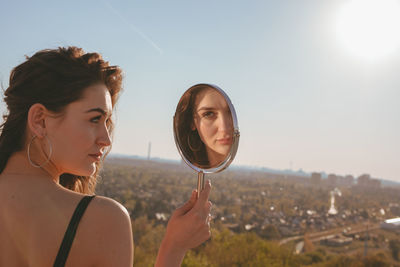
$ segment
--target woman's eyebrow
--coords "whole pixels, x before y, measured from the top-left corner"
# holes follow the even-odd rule
[[[94,109],[90,109],[85,112],[86,113],[94,112],[98,112],[102,114],[104,116],[109,115],[107,114],[109,113],[104,110],[100,108],[92,108]]]
[[[197,112],[204,110],[215,110],[215,108],[211,107],[202,107],[198,109]]]

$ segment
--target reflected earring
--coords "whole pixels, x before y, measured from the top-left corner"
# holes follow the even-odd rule
[[[190,149],[191,150],[194,152],[200,151],[201,147],[201,144],[199,144],[198,148],[194,148],[191,144],[190,137],[191,134],[189,134],[187,138],[187,142]]]
[[[39,168],[40,168],[47,164],[50,160],[52,153],[52,146],[49,138],[48,138],[46,134],[45,136],[49,145],[49,153],[48,157],[46,161],[40,165],[33,163],[30,157],[30,148],[33,142],[33,141],[37,136],[38,135],[34,135],[30,141],[28,145],[27,151],[27,155],[29,163],[34,167]]]

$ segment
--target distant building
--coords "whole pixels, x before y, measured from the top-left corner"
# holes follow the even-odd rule
[[[335,174],[329,174],[328,177],[328,185],[332,186],[336,186],[338,178],[337,177]]]
[[[157,220],[167,221],[167,216],[163,213],[155,213],[155,216]]]
[[[362,174],[364,175],[360,175],[357,179],[357,185],[360,186],[366,186],[368,185],[370,180],[371,180],[371,178],[369,174]]]
[[[381,181],[377,179],[371,179],[370,182],[370,187],[376,188],[380,188],[381,186]]]
[[[341,184],[345,186],[352,186],[354,183],[354,177],[351,175],[347,175],[341,180]]]
[[[149,142],[148,147],[148,153],[147,160],[150,160],[151,156],[151,142]]]
[[[381,187],[381,182],[380,180],[371,178],[369,174],[363,174],[357,178],[357,186],[366,189],[376,189]]]
[[[381,229],[396,231],[400,231],[400,217],[395,218],[386,220],[380,224]]]
[[[351,175],[347,175],[345,176],[337,176],[336,182],[336,186],[345,187],[350,187],[354,185],[354,177]],[[334,179],[333,177],[330,179]]]
[[[321,182],[321,177],[322,179],[321,173],[313,172],[311,176],[311,184],[315,185],[319,185]]]

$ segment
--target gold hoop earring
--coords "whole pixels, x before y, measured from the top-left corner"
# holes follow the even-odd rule
[[[39,168],[40,168],[47,164],[50,160],[52,153],[52,146],[49,138],[48,138],[46,134],[45,136],[49,145],[49,153],[48,157],[46,161],[40,165],[38,165],[32,162],[30,155],[30,148],[33,142],[33,140],[38,136],[34,135],[30,141],[28,145],[27,151],[27,155],[29,163],[34,167]]]
[[[194,152],[200,151],[201,147],[201,142],[198,147],[199,148],[194,148],[191,144],[190,139],[190,135],[192,134],[189,134],[187,138],[187,142],[190,149],[191,150]]]

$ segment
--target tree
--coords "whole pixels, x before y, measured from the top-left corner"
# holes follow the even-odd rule
[[[281,236],[279,232],[279,231],[275,225],[269,224],[267,225],[265,225],[260,231],[259,235],[264,238],[267,239],[271,240],[272,239],[279,239]]]

